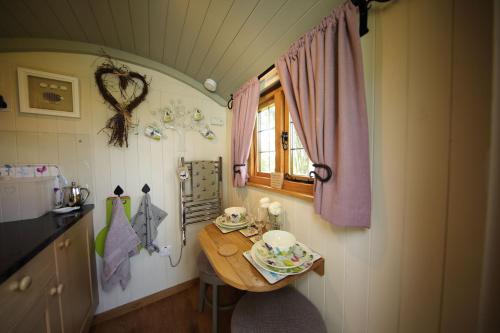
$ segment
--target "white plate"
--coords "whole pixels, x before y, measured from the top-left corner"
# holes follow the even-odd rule
[[[63,214],[71,212],[77,210],[78,210],[81,208],[78,206],[74,207],[66,207],[58,208],[51,211],[57,214]]]
[[[251,248],[250,254],[255,263],[260,267],[265,270],[276,274],[285,275],[297,275],[302,273],[306,271],[311,267],[314,262],[313,260],[307,262],[299,266],[295,267],[282,269],[280,268],[273,268],[273,267],[266,264],[257,256],[254,247]]]
[[[216,218],[216,223],[225,228],[236,228],[241,227],[249,223],[248,222],[246,219],[244,219],[238,223],[228,223],[225,216],[220,216]]]
[[[236,230],[244,228],[248,225],[247,224],[239,225],[235,226],[223,224],[220,223],[216,221],[215,220],[215,224],[222,228],[230,230]]]
[[[274,251],[270,251],[265,242],[262,240],[255,243],[252,249],[260,260],[260,261],[273,268],[280,269],[289,269],[301,266],[306,263],[310,261],[312,257],[312,251],[306,246],[300,242],[296,242],[296,247],[293,252],[287,255],[282,254],[278,255]],[[295,250],[297,252],[294,254]]]

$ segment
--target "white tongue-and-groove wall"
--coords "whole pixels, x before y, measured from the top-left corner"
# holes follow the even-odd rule
[[[486,202],[486,181],[483,177],[487,163],[490,104],[491,22],[492,0],[472,4],[467,0],[411,0],[394,2],[370,14],[371,32],[363,38],[370,123],[373,205],[372,226],[369,230],[351,230],[331,226],[314,214],[311,203],[253,188],[234,190],[226,180],[228,204],[256,204],[260,197],[269,196],[284,203],[287,226],[296,236],[326,257],[325,277],[310,274],[296,283],[296,287],[311,299],[321,312],[331,332],[473,332],[476,326]],[[92,77],[95,57],[49,53],[0,54],[0,88],[12,108],[9,113],[0,112],[0,163],[58,162],[70,177],[89,184],[94,193],[96,233],[104,223],[104,200],[118,183],[132,196],[135,211],[143,182],[151,183],[153,201],[168,212],[169,216],[160,229],[160,241],[178,245],[176,186],[173,175],[177,161],[174,134],[160,144],[141,136],[131,136],[131,147],[125,150],[106,146],[106,136],[97,134],[110,114],[95,88]],[[78,120],[21,115],[17,111],[17,92],[15,70],[16,65],[79,76],[81,85],[82,118]],[[189,228],[187,249],[179,269],[170,269],[166,259],[144,253],[132,259],[133,278],[128,289],[101,295],[99,311],[104,311],[184,281],[196,276],[195,257],[200,249],[195,238],[199,225]],[[225,116],[225,110],[200,93],[164,75],[143,68],[132,66],[153,77],[152,93],[136,113],[147,118],[148,110],[162,106],[172,98],[182,98],[187,105],[198,106],[211,115]],[[222,154],[226,162],[226,176],[229,176],[229,127],[215,129],[218,139],[211,144],[195,135],[188,136],[186,157],[213,158]]]
[[[186,135],[186,159],[217,159],[220,155],[225,159],[225,125],[226,111],[207,96],[185,84],[163,74],[138,66],[130,65],[131,68],[151,79],[150,91],[145,101],[133,112],[140,124],[139,135],[129,135],[129,148],[108,147],[105,133],[98,134],[108,118],[114,114],[104,103],[94,82],[93,76],[96,66],[103,60],[89,55],[38,52],[34,53],[0,53],[0,91],[9,105],[9,112],[0,112],[0,164],[29,163],[52,163],[59,164],[67,178],[89,186],[92,195],[89,201],[95,204],[94,217],[95,236],[104,225],[106,197],[112,195],[116,185],[120,185],[132,199],[132,214],[137,210],[142,193],[141,188],[147,182],[151,188],[150,194],[154,203],[167,212],[168,216],[160,226],[158,240],[161,245],[172,244],[175,260],[179,247],[178,185],[176,175],[179,152],[177,136],[173,131],[166,131],[167,137],[158,142],[143,135],[143,128],[154,119],[150,112],[168,105],[171,100],[181,100],[187,109],[196,107],[203,111],[208,120],[213,116],[224,119],[224,127],[211,126],[218,137],[212,142],[202,138],[200,134],[192,132]],[[99,313],[195,278],[198,274],[195,259],[200,250],[196,236],[198,230],[205,224],[201,223],[188,227],[188,242],[180,265],[174,269],[169,267],[168,258],[156,254],[150,257],[144,249],[138,256],[131,258],[132,280],[124,292],[118,286],[108,294],[100,290]],[[80,99],[81,119],[75,119],[24,114],[18,113],[17,80],[16,70],[17,66],[78,77],[80,85]],[[102,263],[98,256],[97,265],[99,273]]]
[[[473,332],[477,330],[479,297],[487,202],[485,171],[488,164],[489,126],[491,95],[491,51],[492,1],[482,1],[473,5],[468,0],[411,0],[391,2],[379,10],[370,11],[370,33],[362,38],[370,131],[372,188],[372,226],[369,230],[340,228],[328,224],[316,215],[310,202],[254,188],[234,190],[230,187],[229,204],[255,207],[261,197],[268,196],[284,204],[286,228],[325,257],[325,277],[312,273],[295,284],[319,309],[326,321],[329,332],[427,332]]]

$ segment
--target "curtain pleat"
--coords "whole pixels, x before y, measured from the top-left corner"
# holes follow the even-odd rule
[[[317,26],[303,36],[291,46],[287,53],[279,58],[276,65],[290,113],[299,137],[308,155],[313,162],[328,165],[334,173],[329,181],[323,183],[315,179],[314,200],[315,211],[328,221],[339,226],[356,227],[370,227],[371,201],[369,147],[368,130],[361,46],[357,23],[357,8],[348,0],[344,5],[337,8]],[[325,177],[327,172],[322,168],[314,169],[320,176]]]
[[[259,82],[256,76],[246,83],[234,94],[233,101],[233,114],[231,140],[232,144],[231,155],[231,161],[233,170],[233,186],[238,187],[245,187],[248,178],[247,163],[249,155],[259,100]]]

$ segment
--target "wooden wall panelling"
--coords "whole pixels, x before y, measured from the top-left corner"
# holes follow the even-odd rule
[[[94,228],[96,236],[105,225],[106,208],[104,204],[107,196],[112,195],[113,191],[110,178],[109,148],[107,145],[108,138],[103,132],[94,136],[94,146],[93,150],[94,168],[94,201],[96,204],[93,212],[94,220]],[[99,93],[95,88],[90,93],[92,102],[91,106],[93,111],[92,114],[92,128],[95,134],[101,129],[106,120],[112,113],[108,111],[106,106],[103,103]],[[100,276],[102,267],[102,258],[96,255],[97,263],[96,261],[97,276]],[[108,306],[112,300],[108,298],[100,298],[100,306]],[[99,287],[101,291],[101,278],[98,279]]]
[[[8,9],[0,1],[0,19],[2,30],[0,30],[0,36],[5,37],[15,37],[22,36],[27,33],[24,29],[15,19],[10,13]]]
[[[17,142],[17,136],[16,132],[12,131],[0,131],[0,142],[2,143],[0,146],[0,164],[16,164],[18,159]]]
[[[311,1],[289,2],[284,6],[282,11],[278,12],[272,23],[265,28],[258,37],[239,58],[237,62],[224,74],[221,80],[220,92],[221,96],[227,96],[233,91],[228,91],[234,87],[238,87],[256,73],[260,73],[276,61],[276,50],[284,53],[290,44],[289,40],[295,40],[306,31],[318,23],[316,20],[311,20],[311,16],[318,15],[319,12],[326,16],[336,3],[325,0],[319,1]],[[304,22],[310,22],[309,27],[304,27]]]
[[[72,119],[74,126],[74,133],[79,134],[87,134],[91,133],[92,129],[92,123],[91,119],[92,115],[91,95],[91,91],[96,88],[95,82],[93,76],[82,76],[79,78],[80,92],[80,118],[76,119]],[[102,59],[97,60],[102,62]]]
[[[201,31],[201,28],[205,20],[208,13],[208,8],[212,0],[201,0],[196,2],[190,1],[182,33],[177,50],[176,49],[175,67],[181,71],[186,69],[190,55],[193,51],[197,38]]]
[[[109,0],[109,3],[111,10],[112,15],[109,19],[113,21],[117,32],[121,47],[125,50],[135,54],[136,50],[135,47],[134,34],[134,30],[133,32],[129,1],[113,0]]]
[[[213,0],[210,5],[193,49],[189,57],[188,64],[184,72],[189,76],[194,77],[200,67],[205,55],[205,51],[209,46],[217,34],[227,15],[230,9],[233,5],[233,0]]]
[[[79,21],[77,15],[66,0],[46,0],[47,4],[51,9],[59,21],[64,27],[64,29],[71,38],[71,39],[85,42],[89,41],[82,26],[83,24],[87,24],[89,23]]]
[[[438,2],[427,0],[409,2],[409,29],[407,39],[411,41],[409,45],[408,70],[408,138],[406,162],[406,173],[407,185],[405,197],[405,212],[406,220],[403,238],[403,257],[399,330],[406,332],[437,332],[439,328],[440,298],[445,250],[445,227],[447,216],[448,168],[449,158],[449,130],[450,116],[452,36],[452,0]]]
[[[293,207],[292,209],[284,212],[284,217],[285,219],[290,215],[298,219],[298,221],[312,221],[311,217],[313,212],[309,203],[305,201],[293,203],[294,199],[286,196],[281,196],[278,200],[285,207]],[[293,233],[300,242],[312,246],[310,235],[311,226],[305,223],[295,223],[290,226]],[[311,273],[304,277],[294,282],[295,286],[300,292],[309,297],[310,277]],[[314,244],[320,241],[315,239]]]
[[[18,163],[23,164],[29,164],[38,163],[39,159],[39,152],[37,142],[38,142],[37,137],[38,137],[37,133],[29,132],[17,132],[18,159]]]
[[[73,181],[77,181],[77,166],[79,162],[77,159],[77,149],[76,136],[72,134],[68,134],[60,133],[58,136],[59,158],[59,165],[62,172],[69,182]]]
[[[164,35],[166,28],[166,21],[168,14],[168,1],[160,0],[150,0],[149,3],[149,55],[152,59],[162,63],[164,47]]]
[[[346,258],[344,295],[345,299],[344,307],[345,325],[344,329],[350,332],[365,332],[369,329],[368,322],[368,307],[370,272],[370,254],[372,243],[372,236],[373,228],[367,229],[355,229],[346,229],[345,234]],[[369,130],[370,154],[370,165],[373,166],[374,153],[373,149],[374,135],[374,90],[375,68],[374,60],[375,58],[375,50],[376,28],[374,21],[374,14],[369,16],[369,25],[372,32],[364,36],[361,41],[363,50],[364,76],[365,82],[365,92]],[[373,174],[371,174],[371,183],[373,188]],[[374,196],[372,193],[372,200]]]
[[[22,30],[26,31],[31,37],[42,37],[42,28],[38,20],[34,16],[30,10],[23,2],[19,1],[9,1],[3,0],[2,4],[7,15],[13,16],[15,22],[16,22],[15,26],[19,25],[22,26]]]
[[[78,181],[81,186],[89,188],[90,194],[89,198],[87,199],[87,203],[94,202],[93,179],[93,165],[92,150],[94,146],[88,134],[76,134],[77,172],[77,177]]]
[[[88,1],[74,0],[68,0],[68,3],[76,17],[80,26],[83,31],[89,42],[94,43],[100,45],[104,45],[104,39],[97,22],[91,6]]]
[[[258,5],[241,30],[225,51],[220,57],[215,65],[211,68],[210,77],[218,81],[231,65],[238,61],[240,56],[247,50],[249,46],[261,33],[267,26],[268,24],[272,24],[277,14],[288,2],[283,0],[284,1],[259,2]],[[255,27],[263,27],[259,30],[255,29]]]
[[[150,4],[144,5],[144,0],[132,0],[129,2],[131,19],[131,23],[133,34],[135,50],[136,53],[142,56],[147,57],[149,56],[149,19],[150,11],[149,13]]]
[[[65,39],[69,38],[69,36],[62,25],[49,6],[43,1],[25,1],[25,5],[29,8],[29,10],[40,24],[41,27],[53,38],[61,39]]]
[[[56,133],[40,133],[39,131],[37,141],[39,156],[38,162],[45,164],[59,164],[59,153],[58,155],[59,148],[58,141],[58,137]]]
[[[15,80],[13,66],[7,62],[0,64],[0,88],[1,94],[4,98],[8,105],[7,111],[0,112],[0,130],[6,130],[8,131],[16,128],[17,95],[17,91],[13,88],[11,82],[17,82]],[[0,11],[1,13],[1,6]]]
[[[442,332],[478,332],[478,312],[485,234],[488,183],[485,179],[485,172],[488,168],[490,136],[492,89],[492,45],[493,1],[479,1],[472,6],[465,0],[456,0],[453,7],[454,19],[452,93],[451,106],[452,110],[451,129],[450,176],[445,272],[443,283],[442,315],[440,328]]]
[[[217,60],[221,57],[233,41],[235,37],[239,34],[244,25],[252,21],[251,17],[256,17],[257,13],[256,8],[259,2],[256,0],[235,0],[235,1],[221,27],[217,34],[206,51],[201,65],[196,74],[195,78],[201,81],[208,77],[213,68],[216,64]]]
[[[166,23],[165,38],[162,62],[170,66],[174,66],[180,40],[186,19],[188,6],[191,1],[179,0],[169,0],[168,15]]]
[[[98,26],[106,45],[115,48],[120,48],[121,46],[120,42],[116,28],[112,19],[112,12],[110,7],[108,1],[96,0],[89,0],[90,5]]]

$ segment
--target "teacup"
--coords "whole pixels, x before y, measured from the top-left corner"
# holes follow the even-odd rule
[[[203,119],[204,117],[204,116],[201,110],[197,109],[196,108],[193,114],[193,118],[195,121],[199,121]]]
[[[224,210],[225,214],[227,218],[230,222],[235,224],[239,223],[245,218],[246,214],[246,209],[243,207],[229,207]]]

